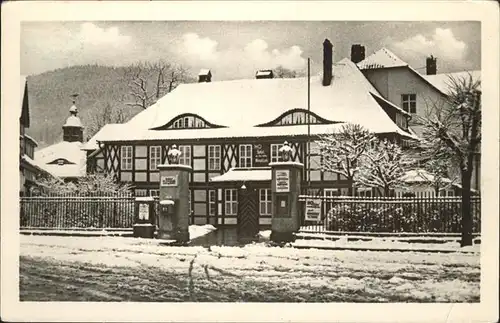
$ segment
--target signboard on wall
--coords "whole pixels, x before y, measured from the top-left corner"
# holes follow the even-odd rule
[[[321,217],[321,199],[308,199],[306,200],[305,213],[305,220],[308,221],[320,221]]]
[[[253,154],[254,158],[253,165],[256,167],[265,167],[269,165],[270,159],[269,154],[270,156],[269,146],[268,144],[264,145],[265,144],[254,144],[253,147]]]
[[[148,220],[149,218],[149,205],[145,203],[140,203],[139,206],[139,213],[138,215],[140,220]]]
[[[160,186],[167,187],[174,187],[178,186],[178,179],[177,175],[168,175],[166,176],[161,176],[160,181]]]
[[[276,192],[289,192],[290,190],[290,171],[288,170],[276,170]]]

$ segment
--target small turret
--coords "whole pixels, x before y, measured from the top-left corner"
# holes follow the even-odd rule
[[[67,119],[65,124],[63,126],[63,141],[72,142],[78,141],[79,142],[83,142],[83,126],[80,119],[77,115],[78,114],[78,110],[75,104],[78,94],[71,95],[73,103],[69,110],[70,115]]]

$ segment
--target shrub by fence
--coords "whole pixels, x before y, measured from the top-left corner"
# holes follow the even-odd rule
[[[32,197],[24,197],[20,198],[20,227],[70,228],[128,228],[132,227],[134,214],[134,197],[130,194],[91,194],[51,195]]]
[[[373,198],[351,197],[320,197],[303,195],[299,198],[303,201],[309,198],[314,199],[321,199],[322,215],[320,221],[303,221],[303,226],[312,231],[373,232],[401,232],[424,233],[432,232],[447,233],[461,233],[461,197],[455,197],[417,198],[413,197],[405,198]],[[479,233],[481,224],[480,197],[473,197],[470,202],[473,215],[473,232]]]

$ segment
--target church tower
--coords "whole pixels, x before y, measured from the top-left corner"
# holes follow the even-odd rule
[[[77,115],[78,114],[78,110],[75,104],[78,94],[72,94],[73,101],[72,99],[73,104],[69,111],[70,115],[67,119],[65,124],[63,126],[63,141],[70,142],[83,142],[83,126],[80,119]]]

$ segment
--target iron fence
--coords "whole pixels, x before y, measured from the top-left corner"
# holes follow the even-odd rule
[[[62,229],[75,228],[128,228],[132,227],[134,215],[134,196],[130,194],[106,193],[89,193],[83,194],[79,194],[62,194],[54,195],[48,194],[44,196],[28,197],[20,197],[20,224],[21,228],[31,227],[42,228],[58,228]]]
[[[339,232],[388,232],[392,233],[399,232],[422,233],[461,233],[462,210],[461,197],[402,197],[388,198],[346,197],[339,196],[331,197],[308,195],[300,195],[302,215],[301,229],[305,231],[318,232],[332,231]],[[473,223],[473,233],[481,233],[481,202],[480,197],[471,197],[471,208]],[[320,214],[315,221],[306,214],[306,200],[311,200],[308,205],[316,205],[316,210],[309,211],[310,214]]]

